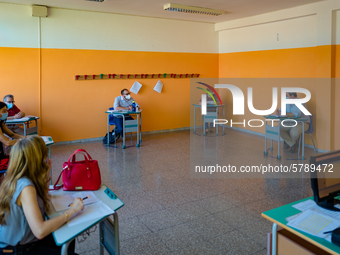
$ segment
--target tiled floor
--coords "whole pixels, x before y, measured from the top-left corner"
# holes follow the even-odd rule
[[[82,148],[88,151],[93,158],[99,161],[103,183],[113,190],[125,204],[118,212],[120,233],[121,255],[168,254],[238,254],[254,254],[259,255],[266,254],[266,235],[271,229],[271,223],[261,217],[262,212],[312,195],[309,179],[220,178],[214,179],[190,178],[190,131],[178,131],[174,132],[143,135],[142,147],[136,149],[135,141],[126,143],[133,146],[122,151],[120,141],[117,148],[103,146],[102,141],[51,145],[53,165],[53,181],[56,181],[63,162],[77,149]],[[227,153],[231,160],[258,164],[271,162],[277,164],[276,158],[263,156],[264,138],[234,130],[228,129],[225,136],[213,137],[198,136],[194,138],[200,143],[218,139],[223,146],[219,153]],[[76,245],[76,252],[88,255],[99,254],[98,245],[98,230]],[[313,153],[312,149],[306,148],[306,159]],[[285,151],[282,161],[292,156]],[[290,160],[289,163],[300,162],[299,160]]]

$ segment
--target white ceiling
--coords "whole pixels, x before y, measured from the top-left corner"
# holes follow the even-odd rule
[[[320,1],[323,0],[107,0],[103,3],[84,1],[86,0],[0,0],[1,2],[14,3],[29,5],[35,4],[40,5],[45,5],[51,7],[57,7],[71,9],[105,12],[123,14],[173,19],[186,20],[205,22],[210,22],[214,23],[242,18],[289,8]],[[195,14],[181,13],[163,10],[163,5],[167,3],[174,3],[188,5],[224,10],[228,13],[218,17]]]

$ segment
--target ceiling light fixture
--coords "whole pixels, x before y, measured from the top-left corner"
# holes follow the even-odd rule
[[[218,10],[200,7],[183,5],[179,4],[167,3],[169,4],[164,5],[164,10],[171,11],[181,12],[185,13],[202,14],[206,15],[219,16],[225,14],[226,12],[222,10]]]

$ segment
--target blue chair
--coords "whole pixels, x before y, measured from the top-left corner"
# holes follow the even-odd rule
[[[313,126],[313,115],[310,115],[310,121],[308,130],[307,130],[303,133],[308,134],[309,134],[312,140],[313,145],[315,153],[317,151],[312,135],[313,129],[314,131]],[[302,137],[300,134],[299,143],[299,147],[298,151],[300,154],[300,149],[302,141]]]
[[[110,114],[109,121],[109,125],[116,125],[114,121],[114,116]],[[114,110],[114,107],[110,107],[109,110]]]

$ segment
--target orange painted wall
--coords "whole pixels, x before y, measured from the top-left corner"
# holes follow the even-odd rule
[[[121,89],[126,88],[130,89],[135,79],[119,80],[74,81],[74,76],[78,74],[123,73],[127,74],[142,73],[200,73],[202,77],[216,77],[218,73],[218,54],[183,53],[145,52],[115,51],[85,50],[42,49],[42,130],[44,135],[52,135],[55,141],[65,141],[104,136],[106,129],[106,114],[103,112],[113,105],[114,100],[120,93]],[[143,131],[159,130],[186,127],[190,126],[190,94],[190,84],[189,79],[159,79],[164,83],[163,92],[159,94],[153,90],[158,79],[137,79],[143,86],[137,95],[132,94],[133,98],[140,104],[143,109],[142,119]]]
[[[0,97],[1,102],[6,94],[13,94],[15,97],[16,105],[25,113],[39,116],[39,87],[40,89],[39,80],[39,49],[30,49],[14,48],[0,47],[0,86],[1,90]]]
[[[336,48],[328,45],[329,46],[322,46],[303,48],[272,50],[248,52],[228,53],[219,54],[219,78],[323,78],[340,77],[339,54],[339,44]],[[325,150],[340,149],[340,135],[337,131],[340,121],[340,105],[337,101],[340,95],[340,89],[334,85],[330,78],[321,86],[312,84],[306,88],[310,90],[312,94],[312,98],[307,105],[310,110],[316,117],[313,122],[315,130],[314,135],[317,142],[317,147]],[[263,109],[268,109],[271,104],[271,96],[267,92],[265,86],[258,85],[254,90],[254,94],[256,90],[268,95],[261,98],[259,110],[263,104]],[[232,105],[232,99],[230,93],[221,92],[228,105]],[[232,117],[232,111],[230,108],[227,112],[228,118]],[[307,137],[306,142],[310,144],[312,143]]]

